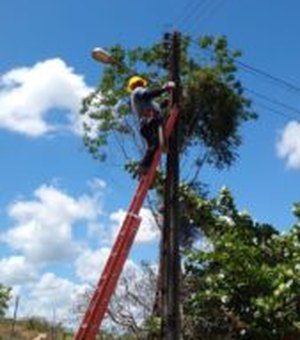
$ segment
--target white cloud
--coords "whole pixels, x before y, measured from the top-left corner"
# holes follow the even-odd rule
[[[79,256],[75,262],[76,274],[79,279],[83,282],[88,283],[95,285],[97,283],[106,263],[111,252],[111,248],[104,247],[97,250],[87,249],[82,252]],[[123,271],[134,270],[139,270],[139,266],[134,263],[131,259],[127,259],[125,263]]]
[[[13,298],[8,313],[12,315],[16,296],[20,296],[20,302],[19,317],[37,315],[52,320],[54,311],[57,319],[67,325],[78,326],[78,321],[74,324],[74,314],[71,310],[78,302],[79,296],[98,281],[110,253],[111,249],[102,245],[107,244],[111,245],[112,237],[114,235],[125,212],[121,210],[110,215],[107,228],[103,228],[100,218],[103,214],[101,204],[106,187],[106,183],[97,178],[89,183],[89,194],[73,197],[54,185],[42,185],[33,192],[33,197],[29,199],[19,199],[8,206],[7,212],[13,223],[9,229],[0,235],[0,241],[6,243],[10,248],[12,256],[0,258],[0,278],[3,283],[13,287]],[[140,215],[144,218],[136,242],[146,242],[154,240],[159,234],[150,211],[142,208]],[[141,281],[141,268],[129,258],[125,261],[124,272]],[[90,248],[96,246],[94,238],[90,239],[89,232],[96,236],[103,248],[95,249]],[[83,234],[75,238],[74,228],[82,228]],[[121,294],[124,288],[120,279],[117,291]],[[66,277],[61,277],[61,271],[68,270],[62,275]],[[132,290],[135,286],[133,280]],[[51,266],[55,261],[55,267]],[[71,272],[74,276],[69,276]]]
[[[51,272],[46,272],[41,276],[39,280],[32,284],[23,285],[23,288],[17,293],[20,297],[20,317],[24,317],[35,316],[44,317],[53,322],[54,317],[56,322],[62,322],[66,325],[74,325],[75,317],[73,310],[77,302],[78,296],[82,294],[87,290],[88,286],[84,284],[77,284],[68,279],[60,277]]]
[[[31,264],[26,261],[25,257],[21,256],[10,256],[12,257],[4,258],[0,259],[0,273],[1,283],[8,286],[22,284],[27,283],[33,281],[37,278],[37,272],[35,267]]]
[[[14,249],[22,253],[30,262],[39,263],[69,260],[75,257],[80,249],[80,244],[74,240],[72,229],[75,223],[82,221],[87,224],[95,222],[99,213],[98,201],[92,196],[83,195],[76,199],[50,185],[43,185],[34,192],[35,199],[27,201],[23,200],[15,202],[9,207],[8,212],[9,216],[16,221],[15,225],[2,235],[1,239]]]
[[[288,167],[300,169],[300,123],[294,121],[289,122],[281,133],[279,139],[277,143],[277,151],[279,158],[286,159]]]
[[[0,127],[23,134],[35,137],[40,136],[58,130],[62,128],[71,130],[76,133],[80,132],[82,119],[79,115],[79,111],[82,98],[88,94],[91,90],[84,81],[83,77],[79,75],[61,59],[55,58],[36,63],[31,67],[25,67],[13,69],[0,77]],[[66,115],[68,123],[62,127],[59,123],[51,122],[51,111],[59,110],[62,116]]]
[[[34,286],[31,296],[37,300],[39,300],[42,305],[43,303],[47,309],[51,304],[55,307],[69,305],[71,301],[79,287],[79,286],[68,280],[64,278],[58,277],[53,273],[45,273],[41,278]]]
[[[135,243],[143,243],[155,241],[159,238],[159,230],[154,217],[150,209],[142,208],[140,214],[142,221],[137,233],[135,240]],[[110,215],[110,219],[113,223],[112,230],[113,235],[113,240],[115,239],[118,233],[126,215],[126,213],[123,209],[119,209],[119,210],[115,212]]]
[[[95,284],[97,281],[104,267],[110,253],[110,248],[100,248],[102,249],[95,250],[87,249],[82,252],[75,262],[76,274],[82,282],[87,282]]]

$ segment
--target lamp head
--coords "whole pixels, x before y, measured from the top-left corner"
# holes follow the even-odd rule
[[[111,55],[106,51],[103,48],[97,47],[98,48],[94,48],[91,54],[92,58],[97,61],[102,63],[109,64],[113,64],[114,62],[114,61]]]

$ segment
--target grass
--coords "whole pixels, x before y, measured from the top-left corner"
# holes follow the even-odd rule
[[[53,327],[50,323],[43,319],[37,318],[27,318],[29,319],[20,320],[16,322],[13,332],[13,323],[12,319],[0,319],[0,340],[33,340],[43,333],[46,337],[45,340],[69,340],[73,339],[73,334],[65,330],[60,326]]]

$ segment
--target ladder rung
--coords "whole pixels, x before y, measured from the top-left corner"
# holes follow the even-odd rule
[[[132,212],[128,212],[127,215],[134,218],[138,220],[141,220],[141,217],[137,214]]]

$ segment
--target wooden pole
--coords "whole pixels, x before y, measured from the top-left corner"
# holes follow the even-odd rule
[[[162,284],[162,313],[163,311],[161,334],[162,339],[173,340],[180,339],[181,328],[180,323],[180,265],[179,242],[179,229],[180,211],[178,195],[179,175],[179,134],[180,114],[179,118],[168,142],[169,148],[167,158],[165,192],[165,210],[163,232],[163,268],[164,270]],[[179,75],[180,47],[180,36],[178,32],[174,32],[171,37],[170,62],[170,80],[174,81],[176,85],[172,95],[172,106],[180,106],[180,79]]]

